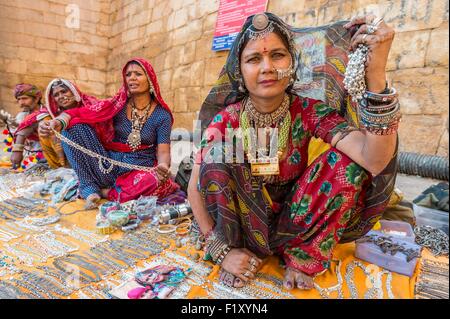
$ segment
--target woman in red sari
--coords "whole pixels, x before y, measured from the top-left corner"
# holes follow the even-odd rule
[[[79,189],[81,197],[87,200],[86,208],[96,207],[100,198],[105,197],[111,200],[118,200],[122,202],[137,198],[142,195],[155,195],[161,197],[171,194],[180,188],[170,178],[170,136],[173,119],[171,111],[161,95],[155,72],[149,62],[140,58],[134,58],[126,63],[122,71],[123,84],[118,93],[111,99],[103,100],[89,108],[67,110],[48,123],[48,133],[52,129],[63,130],[62,135],[77,145],[73,146],[63,142],[64,151],[72,167],[79,177]],[[151,170],[134,169],[131,165],[142,167],[156,167]],[[108,159],[123,163],[115,166]]]
[[[206,239],[206,255],[222,268],[220,280],[230,286],[241,287],[256,274],[264,257],[275,254],[279,255],[286,266],[284,288],[312,289],[313,277],[328,268],[334,247],[346,234],[367,232],[371,223],[362,212],[365,208],[366,192],[374,176],[383,171],[395,154],[399,116],[399,105],[394,90],[386,87],[385,67],[394,33],[382,20],[372,16],[354,19],[343,28],[360,26],[350,43],[354,49],[360,44],[367,44],[370,51],[366,71],[367,103],[359,109],[369,114],[360,129],[353,127],[333,108],[318,100],[296,95],[292,89],[296,79],[297,57],[290,27],[273,14],[265,13],[248,18],[232,47],[225,68],[236,102],[226,104],[210,123],[193,169],[188,191],[189,200],[196,220]],[[312,136],[319,137],[332,147],[308,166],[308,146]],[[258,130],[258,134],[253,134],[252,129]]]

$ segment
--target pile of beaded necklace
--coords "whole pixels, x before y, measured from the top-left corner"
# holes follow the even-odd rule
[[[243,144],[244,150],[251,165],[252,174],[256,176],[275,175],[279,175],[279,160],[287,145],[290,130],[291,118],[289,110],[290,104],[290,97],[286,94],[280,106],[272,113],[263,114],[257,111],[250,98],[246,99],[243,104],[244,106],[240,116],[240,127],[243,133]],[[266,146],[255,150],[254,148],[258,143],[257,132],[258,128],[264,128],[265,134],[270,136],[269,141],[269,147]],[[278,145],[276,154],[273,153],[277,144]],[[278,134],[273,133],[278,129]],[[274,139],[278,136],[278,140]]]
[[[146,121],[148,117],[149,112],[151,108],[152,101],[146,106],[142,109],[139,110],[145,110],[144,114],[141,117],[138,113],[138,108],[132,100],[131,105],[131,118],[132,130],[127,139],[127,143],[133,151],[137,150],[141,144],[141,130]]]

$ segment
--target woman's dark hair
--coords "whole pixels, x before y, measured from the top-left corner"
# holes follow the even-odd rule
[[[67,90],[70,90],[64,83],[63,81],[59,80],[52,82],[50,94],[53,95],[53,90],[58,87],[62,87]]]

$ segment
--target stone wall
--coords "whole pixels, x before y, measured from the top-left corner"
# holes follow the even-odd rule
[[[112,95],[121,84],[121,67],[131,56],[141,56],[150,60],[157,71],[164,98],[172,107],[175,114],[175,127],[191,128],[196,114],[225,61],[228,52],[212,52],[211,47],[219,2],[215,0],[148,0],[74,1],[55,0],[17,1],[11,4],[4,0],[0,0],[0,39],[2,46],[0,57],[2,78],[1,82],[0,101],[11,109],[14,105],[9,91],[18,80],[32,80],[43,86],[49,79],[57,74],[72,78],[86,91],[100,95]],[[370,11],[384,16],[386,21],[397,30],[388,65],[389,78],[399,92],[404,116],[400,131],[401,150],[448,156],[448,0],[269,0],[268,10],[281,16],[289,23],[296,26],[315,26],[349,18],[355,14]],[[63,25],[64,6],[69,3],[80,3],[82,21],[80,30],[66,30]],[[29,14],[35,21],[31,32],[24,21],[30,19]],[[37,32],[42,24],[49,26],[49,32]],[[12,29],[17,31],[15,36],[4,33]],[[32,8],[23,4],[33,2]],[[11,28],[14,23],[19,27]],[[52,18],[47,17],[50,11]],[[44,56],[41,60],[35,57]]]
[[[212,41],[219,4],[219,0],[158,0],[140,1],[112,0],[110,49],[112,50],[108,60],[107,92],[111,94],[116,91],[120,83],[121,74],[120,70],[124,63],[132,56],[142,56],[150,59],[157,73],[163,96],[172,108],[175,114],[175,120],[174,127],[183,127],[192,130],[192,123],[204,99],[217,78],[218,73],[223,65],[228,52],[214,53],[211,49]]]

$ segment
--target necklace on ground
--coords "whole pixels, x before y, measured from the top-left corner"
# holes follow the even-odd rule
[[[286,94],[280,106],[272,113],[263,114],[258,111],[253,104],[249,97],[243,104],[244,106],[240,116],[240,124],[243,134],[243,142],[244,150],[247,154],[248,159],[251,165],[251,169],[252,175],[256,176],[279,175],[279,161],[287,145],[290,130],[291,118],[289,110],[290,102],[290,97]],[[263,128],[266,138],[269,134],[269,149],[266,144],[264,147],[257,147],[258,143],[258,139],[257,132],[258,128]]]
[[[132,100],[131,105],[132,109],[131,110],[131,118],[132,128],[131,132],[128,137],[127,143],[133,151],[137,150],[141,144],[141,130],[146,121],[148,117],[149,111],[150,111],[152,102],[151,102],[142,109],[146,111],[141,117],[138,113],[138,109]]]

